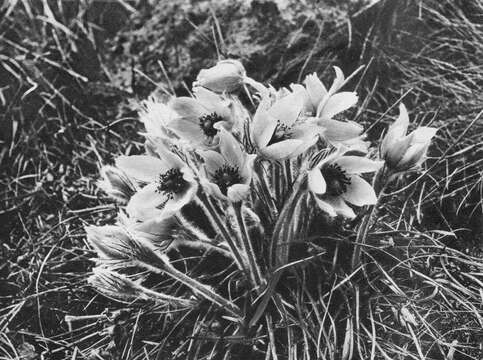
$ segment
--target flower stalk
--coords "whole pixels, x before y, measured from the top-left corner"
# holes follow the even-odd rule
[[[237,202],[232,205],[234,210],[236,219],[240,230],[241,240],[241,244],[246,255],[250,269],[250,274],[255,286],[258,287],[263,284],[263,279],[262,272],[258,264],[257,257],[252,243],[248,232],[246,226],[245,221],[243,217],[242,210],[243,205],[242,202]]]

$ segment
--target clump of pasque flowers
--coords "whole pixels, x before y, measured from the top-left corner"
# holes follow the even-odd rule
[[[320,218],[358,219],[373,219],[375,209],[385,184],[396,175],[419,168],[424,161],[436,128],[418,127],[408,134],[409,120],[406,108],[401,103],[398,117],[389,127],[379,146],[372,146],[364,137],[362,125],[350,119],[359,96],[347,88],[359,69],[346,78],[340,68],[334,66],[335,74],[332,85],[326,86],[315,73],[307,76],[302,83],[276,89],[248,77],[240,61],[228,59],[201,71],[193,85],[192,97],[175,97],[162,101],[152,98],[142,103],[139,120],[143,121],[146,153],[142,155],[119,155],[113,165],[103,166],[101,187],[120,204],[116,224],[87,228],[87,241],[97,253],[97,267],[89,282],[107,296],[128,300],[150,301],[169,307],[193,308],[206,300],[226,313],[238,332],[255,327],[266,309],[267,300],[252,308],[261,294],[272,293],[276,282],[289,259],[290,245],[300,241],[301,228],[306,221],[320,222]],[[173,253],[178,260],[186,247],[219,259],[226,265],[224,271],[245,290],[244,296],[236,295],[223,284],[207,283],[186,269],[173,265]],[[184,286],[170,295],[164,292],[177,287],[148,287],[145,283],[147,272],[156,274]],[[358,223],[350,222],[357,229]]]

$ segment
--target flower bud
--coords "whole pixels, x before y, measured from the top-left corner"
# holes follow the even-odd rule
[[[208,69],[201,70],[197,77],[196,82],[192,85],[204,87],[212,91],[220,93],[225,92],[232,92],[236,90],[241,86],[246,75],[243,65],[237,60],[230,59],[219,61],[216,65]]]
[[[430,127],[419,127],[408,135],[406,135],[409,124],[409,118],[405,106],[400,103],[400,113],[398,119],[390,126],[388,131],[381,144],[381,156],[385,161],[388,168],[395,172],[402,172],[418,166],[424,161],[426,153],[432,140],[438,129]]]
[[[136,193],[137,189],[136,185],[133,183],[125,173],[115,167],[111,166],[105,166],[101,169],[101,173],[103,178],[99,183],[99,187],[103,190],[110,196],[122,204],[127,203],[130,198]]]

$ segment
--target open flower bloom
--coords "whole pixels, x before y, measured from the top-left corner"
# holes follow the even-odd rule
[[[249,188],[252,178],[254,157],[257,155],[244,153],[236,138],[220,126],[220,135],[219,152],[211,150],[207,150],[202,153],[205,163],[205,169],[208,181],[207,186],[210,191],[217,197],[234,202],[239,202],[246,198],[249,192]]]
[[[130,177],[142,183],[148,184],[132,196],[127,205],[126,210],[129,215],[134,218],[141,221],[151,219],[155,217],[160,218],[175,213],[192,200],[196,193],[198,186],[191,169],[177,156],[170,152],[166,149],[158,145],[158,152],[161,158],[147,155],[121,156],[116,159],[116,166],[122,170]]]
[[[313,122],[300,120],[299,118],[304,106],[303,98],[299,92],[293,92],[280,98],[270,105],[271,101],[267,95],[263,97],[254,116],[251,128],[251,138],[259,153],[264,157],[273,160],[282,160],[295,157],[301,154],[305,151],[317,141],[318,135],[317,127]]]
[[[219,61],[216,65],[210,68],[201,70],[197,77],[196,81],[192,86],[200,86],[219,93],[224,92],[231,92],[237,90],[243,83],[246,73],[242,63],[237,60],[231,59]]]
[[[313,169],[308,172],[308,188],[312,192],[317,203],[320,208],[331,216],[342,215],[348,218],[354,218],[355,214],[351,207],[347,206],[347,202],[353,205],[358,206],[371,205],[376,203],[377,198],[372,186],[359,176],[359,174],[373,172],[378,170],[383,165],[383,161],[375,161],[359,156],[343,155],[347,151],[339,150],[320,161]]]
[[[340,121],[332,119],[334,116],[348,109],[357,103],[358,97],[355,92],[338,92],[341,87],[348,81],[344,76],[340,68],[334,66],[336,77],[328,90],[314,72],[305,78],[304,82],[305,88],[301,85],[297,84],[292,85],[292,90],[302,95],[304,99],[304,110],[306,114],[316,117],[321,136],[331,143],[339,143],[356,138],[362,133],[363,129],[359,124],[351,121]],[[355,74],[354,72],[351,77]]]
[[[407,136],[409,121],[409,117],[405,106],[401,103],[399,106],[399,115],[397,119],[389,128],[387,133],[382,142],[380,151],[381,153],[381,158],[385,160],[388,168],[397,172],[404,171],[420,165],[424,161],[427,151],[432,139],[437,132],[437,128],[427,127],[419,127]]]
[[[216,146],[218,142],[218,129],[213,126],[219,122],[228,130],[233,127],[234,121],[231,112],[231,107],[230,102],[218,95],[204,88],[199,87],[194,89],[195,98],[187,97],[179,97],[172,100],[169,105],[178,115],[176,119],[170,122],[169,126],[181,139],[194,146],[211,147]]]

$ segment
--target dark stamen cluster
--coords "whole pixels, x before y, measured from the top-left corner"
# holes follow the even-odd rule
[[[213,177],[213,183],[217,184],[223,194],[226,195],[228,187],[238,183],[242,183],[243,180],[239,172],[239,168],[236,166],[232,166],[225,164],[220,168],[216,171]]]
[[[291,129],[292,131],[291,127],[281,123],[279,120],[271,138],[267,145],[268,146],[285,140],[290,139],[292,134]]]
[[[327,185],[326,194],[333,196],[337,196],[342,194],[347,191],[348,184],[350,186],[351,181],[344,170],[338,165],[334,163],[326,166],[322,167],[321,172],[325,180]]]
[[[224,120],[221,116],[214,112],[213,113],[205,115],[199,118],[199,123],[200,127],[205,135],[208,137],[213,137],[217,134],[218,130],[213,126],[218,122]]]
[[[173,198],[174,195],[183,192],[186,188],[188,184],[186,180],[183,177],[181,170],[177,168],[172,168],[165,173],[159,175],[158,184],[156,191],[159,193],[163,193],[169,197],[169,198]]]

